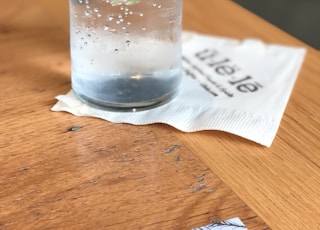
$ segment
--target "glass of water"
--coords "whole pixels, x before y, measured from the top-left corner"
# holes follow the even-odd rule
[[[95,107],[110,110],[133,111],[151,108],[169,102],[178,92],[182,76],[181,53],[181,32],[182,10],[182,0],[69,0],[70,12],[71,53],[72,69],[72,87],[74,92],[80,100]]]

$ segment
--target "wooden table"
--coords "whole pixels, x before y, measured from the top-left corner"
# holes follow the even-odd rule
[[[255,37],[267,42],[307,47],[308,53],[284,115],[278,134],[271,148],[266,148],[236,136],[222,132],[210,131],[187,134],[165,125],[136,126],[124,124],[115,124],[92,118],[78,117],[65,113],[50,112],[50,108],[56,103],[55,96],[70,90],[70,65],[67,20],[57,20],[39,5],[28,1],[11,0],[2,1],[0,19],[0,111],[1,115],[0,154],[0,229],[187,229],[238,216],[242,219],[249,229],[320,229],[320,147],[319,143],[320,115],[319,93],[320,85],[320,53],[240,7],[230,1],[212,0],[184,0],[184,29],[209,34],[238,38]],[[57,0],[58,4],[67,4]]]

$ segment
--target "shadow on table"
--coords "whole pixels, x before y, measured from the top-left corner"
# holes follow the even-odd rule
[[[305,1],[297,0],[262,0],[258,1],[246,0],[232,0],[239,4],[273,24],[311,46],[319,50],[320,50],[320,29],[319,25],[320,21],[320,14],[318,13],[320,8],[320,0],[303,0]]]

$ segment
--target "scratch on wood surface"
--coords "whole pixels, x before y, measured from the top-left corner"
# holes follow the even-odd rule
[[[82,128],[84,127],[81,126],[75,126],[68,128],[66,132],[73,132],[77,131]]]
[[[136,179],[142,179],[146,177],[147,176],[141,175],[143,176],[138,176],[134,178]]]
[[[29,167],[22,167],[24,168],[20,168],[19,171],[24,172],[22,171],[27,171],[31,168]]]
[[[192,193],[195,193],[207,187],[206,186],[205,184],[202,184],[196,187],[192,190]]]
[[[177,149],[181,147],[180,145],[174,145],[172,146],[163,152],[161,153],[165,154],[169,154],[173,152]]]
[[[127,153],[121,153],[116,156],[114,156],[114,161],[117,162],[131,162],[135,160],[135,158],[133,157],[129,157],[131,156]]]
[[[212,217],[210,220],[212,224],[215,224],[220,222],[218,218],[216,217]]]
[[[176,156],[175,161],[176,162],[180,162],[181,161],[181,157],[180,156]]]

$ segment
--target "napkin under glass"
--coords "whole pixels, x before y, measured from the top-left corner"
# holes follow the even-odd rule
[[[294,47],[272,44],[266,44],[262,41],[257,39],[250,39],[240,40],[183,31],[183,66],[184,74],[179,94],[173,100],[166,104],[149,110],[132,112],[117,112],[102,110],[88,106],[79,100],[71,89],[67,94],[56,96],[58,102],[52,107],[52,111],[63,111],[71,113],[77,116],[90,116],[116,123],[127,123],[135,125],[145,125],[155,123],[165,123],[185,132],[194,132],[204,130],[218,130],[228,132],[258,143],[265,146],[270,147],[275,137],[288,101],[306,53],[306,49],[302,47]]]

